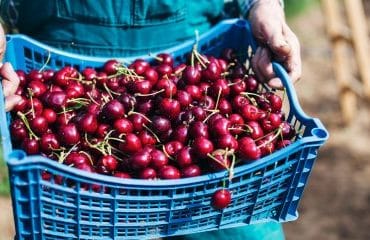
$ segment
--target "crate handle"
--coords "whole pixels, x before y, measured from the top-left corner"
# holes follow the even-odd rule
[[[299,117],[304,119],[305,120],[309,121],[311,118],[306,115],[302,109],[299,103],[297,95],[294,89],[294,87],[290,77],[283,66],[280,63],[274,62],[271,64],[273,65],[273,69],[278,78],[282,81],[282,83],[286,90],[286,94],[288,95],[289,103],[291,106],[294,105],[296,106],[296,112]]]
[[[1,145],[3,152],[4,160],[7,160],[9,154],[12,150],[12,147],[10,139],[10,135],[8,125],[8,121],[7,114],[5,111],[5,98],[3,92],[2,81],[2,77],[0,77],[0,124],[0,128],[4,131],[0,131],[1,140],[0,138]]]

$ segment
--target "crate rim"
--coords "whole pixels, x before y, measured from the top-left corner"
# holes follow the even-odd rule
[[[88,56],[81,54],[76,53],[68,52],[46,44],[33,38],[21,33],[11,34],[6,34],[6,42],[18,39],[29,42],[34,45],[43,49],[47,52],[51,52],[56,55],[60,55],[82,61],[90,61],[102,63],[106,61],[111,59],[115,59],[124,63],[131,62],[137,58],[148,59],[152,59],[158,53],[167,52],[171,54],[177,50],[183,48],[189,47],[194,45],[198,40],[200,44],[201,43],[210,36],[223,30],[224,26],[231,25],[236,25],[240,27],[247,27],[249,30],[251,27],[249,21],[237,18],[230,19],[226,19],[217,24],[208,31],[201,34],[197,40],[197,37],[191,38],[178,45],[162,50],[157,51],[146,55],[141,55],[126,57],[107,57],[101,56],[97,57],[93,56]]]

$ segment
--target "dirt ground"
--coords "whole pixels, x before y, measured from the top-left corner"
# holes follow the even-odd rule
[[[358,99],[358,105],[353,107],[356,111],[354,119],[350,126],[345,127],[341,123],[341,117],[339,103],[339,90],[334,77],[333,68],[331,57],[330,43],[326,37],[325,22],[319,4],[291,22],[291,26],[299,37],[302,45],[303,73],[302,80],[295,86],[303,109],[308,115],[318,117],[322,121],[329,131],[330,137],[328,141],[320,150],[317,160],[300,204],[299,210],[300,216],[297,221],[285,224],[287,239],[300,240],[320,239],[331,240],[343,239],[360,240],[370,239],[370,232],[368,228],[370,224],[370,136],[370,104],[363,99]]]
[[[341,124],[341,117],[338,99],[339,90],[334,77],[330,45],[326,35],[324,20],[319,4],[312,7],[303,14],[291,20],[290,25],[301,40],[303,64],[303,78],[295,85],[302,108],[308,115],[320,118],[331,134],[328,141],[319,151],[318,158],[299,206],[300,217],[295,221],[284,224],[287,240],[309,240],[314,239],[337,240],[342,239],[361,240],[370,239],[370,232],[368,228],[370,224],[370,128],[370,103],[360,98],[358,105],[352,107],[358,111],[351,125],[346,127]],[[12,220],[10,211],[11,207],[9,199],[0,198],[1,213],[0,224],[1,239],[11,239],[13,235]]]

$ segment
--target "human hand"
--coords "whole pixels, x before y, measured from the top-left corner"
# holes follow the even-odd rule
[[[5,111],[9,111],[21,100],[20,96],[15,94],[19,84],[19,79],[13,68],[10,63],[1,64],[6,47],[6,41],[4,32],[2,27],[0,25],[0,75],[2,79],[3,95],[4,93],[5,101]],[[1,98],[0,101],[4,101]]]
[[[267,83],[272,87],[280,89],[283,88],[281,81],[276,77],[272,67],[272,62],[274,60],[283,64],[293,82],[300,80],[302,69],[300,51],[300,45],[298,39],[287,24],[285,18],[284,10],[280,4],[279,0],[258,0],[253,6],[250,11],[249,18],[251,24],[254,37],[258,40],[261,45],[256,51],[252,59],[252,66],[254,71],[258,78]]]

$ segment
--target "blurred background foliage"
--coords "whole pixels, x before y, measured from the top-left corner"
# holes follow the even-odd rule
[[[286,15],[288,19],[293,18],[297,16],[307,9],[315,4],[319,4],[319,0],[284,0],[285,10]]]

